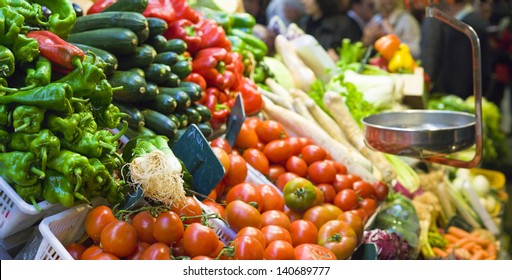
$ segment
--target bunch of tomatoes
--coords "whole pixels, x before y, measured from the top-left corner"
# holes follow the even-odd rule
[[[234,147],[230,146],[224,138],[217,138],[211,142],[212,149],[223,165],[226,172],[224,179],[209,195],[203,203],[226,220],[230,228],[237,236],[250,235],[258,239],[262,248],[253,248],[253,251],[263,252],[263,259],[346,259],[350,257],[361,240],[366,222],[376,210],[379,201],[386,198],[388,190],[385,184],[370,184],[354,174],[348,174],[345,166],[339,162],[333,161],[327,152],[306,137],[290,137],[281,124],[272,120],[262,120],[256,117],[250,117],[244,122]],[[271,183],[264,183],[248,180],[248,165],[260,172]]]

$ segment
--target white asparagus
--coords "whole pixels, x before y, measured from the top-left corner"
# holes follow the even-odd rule
[[[268,78],[265,80],[265,84],[269,87],[270,91],[279,96],[289,103],[292,103],[293,99],[289,91],[278,83],[273,79],[272,78]]]
[[[290,101],[284,99],[280,96],[272,92],[266,90],[260,87],[258,89],[262,95],[263,96],[270,100],[274,103],[289,110],[293,110],[293,107],[291,99]]]
[[[304,117],[314,123],[318,125],[319,125],[306,107],[302,99],[300,98],[294,98],[292,102],[293,108],[294,111],[300,115]]]

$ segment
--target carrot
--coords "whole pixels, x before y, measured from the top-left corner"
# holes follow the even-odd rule
[[[484,260],[496,260],[496,256],[489,255],[488,257],[484,258]]]
[[[491,243],[492,243],[491,241],[483,238],[477,237],[475,236],[474,238],[475,242],[482,246],[486,247]]]
[[[437,247],[432,247],[434,253],[438,256],[442,258],[446,258],[448,256],[448,252],[445,251]]]
[[[468,259],[473,260],[481,260],[485,258],[487,253],[483,250],[480,250],[476,252]]]
[[[472,237],[473,237],[470,233],[460,228],[454,226],[450,226],[448,229],[448,233],[449,233],[457,237],[457,238]]]
[[[480,245],[475,244],[469,251],[474,254],[475,253],[479,251],[484,250]]]
[[[458,241],[459,237],[458,239],[455,235],[447,233],[448,234],[444,234],[443,237],[450,243],[456,243],[454,242]]]
[[[472,237],[463,237],[465,238],[461,238],[456,241],[453,245],[456,247],[462,247],[468,243],[474,243]]]
[[[497,252],[496,243],[492,242],[487,246],[487,251],[488,251],[490,256],[494,256],[494,258],[496,258]]]
[[[471,242],[469,242],[463,245],[462,246],[461,248],[466,249],[464,250],[472,251],[475,246],[479,246],[475,244],[477,243]]]

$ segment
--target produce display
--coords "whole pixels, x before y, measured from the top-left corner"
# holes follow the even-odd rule
[[[49,227],[54,237],[45,243],[57,251],[52,256],[41,254],[52,250],[33,248],[40,259],[111,260],[126,259],[149,260],[355,260],[362,250],[372,250],[377,260],[440,259],[506,259],[506,237],[502,224],[508,199],[504,174],[483,168],[466,169],[428,164],[373,150],[366,145],[361,119],[377,112],[406,109],[403,99],[409,76],[415,75],[420,63],[412,58],[407,46],[392,34],[379,38],[369,51],[362,43],[344,40],[338,50],[340,59],[334,62],[312,37],[293,24],[277,28],[273,46],[268,46],[253,31],[256,19],[248,13],[235,12],[234,0],[219,5],[219,1],[153,0],[40,1],[34,0],[0,0],[0,173],[1,193],[14,201],[3,223],[21,223],[14,231],[2,232],[2,236],[13,236],[29,227],[47,227],[46,219],[60,217],[51,223],[73,222],[73,233]],[[498,161],[505,155],[504,136],[497,126],[499,110],[484,100],[484,162]],[[448,96],[430,99],[427,108],[473,112],[473,101]],[[60,205],[65,209],[25,224],[16,219],[17,208],[32,208],[43,214],[45,204]],[[199,169],[220,180],[200,189],[194,183]],[[459,158],[472,157],[473,149],[454,154]],[[182,139],[195,142],[189,147]]]

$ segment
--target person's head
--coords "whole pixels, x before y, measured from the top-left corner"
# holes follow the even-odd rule
[[[470,4],[472,0],[446,0],[446,11],[449,15],[453,16],[463,9],[466,4]]]
[[[489,21],[492,15],[493,11],[493,0],[474,0],[474,5],[475,9],[482,19],[486,20],[484,21]]]
[[[395,9],[403,7],[403,1],[401,0],[375,0],[377,12],[378,11],[379,12],[381,16],[385,18],[389,16]]]
[[[331,0],[301,0],[304,7],[304,13],[316,19],[325,16],[334,14],[339,13],[339,2]]]
[[[370,20],[373,16],[375,13],[375,5],[374,0],[351,0],[350,3],[350,9],[354,12],[362,19],[366,22],[370,21]]]
[[[282,0],[283,2],[283,11],[284,15],[289,22],[295,22],[302,16],[304,12],[304,8],[301,2],[302,1],[294,0]]]

